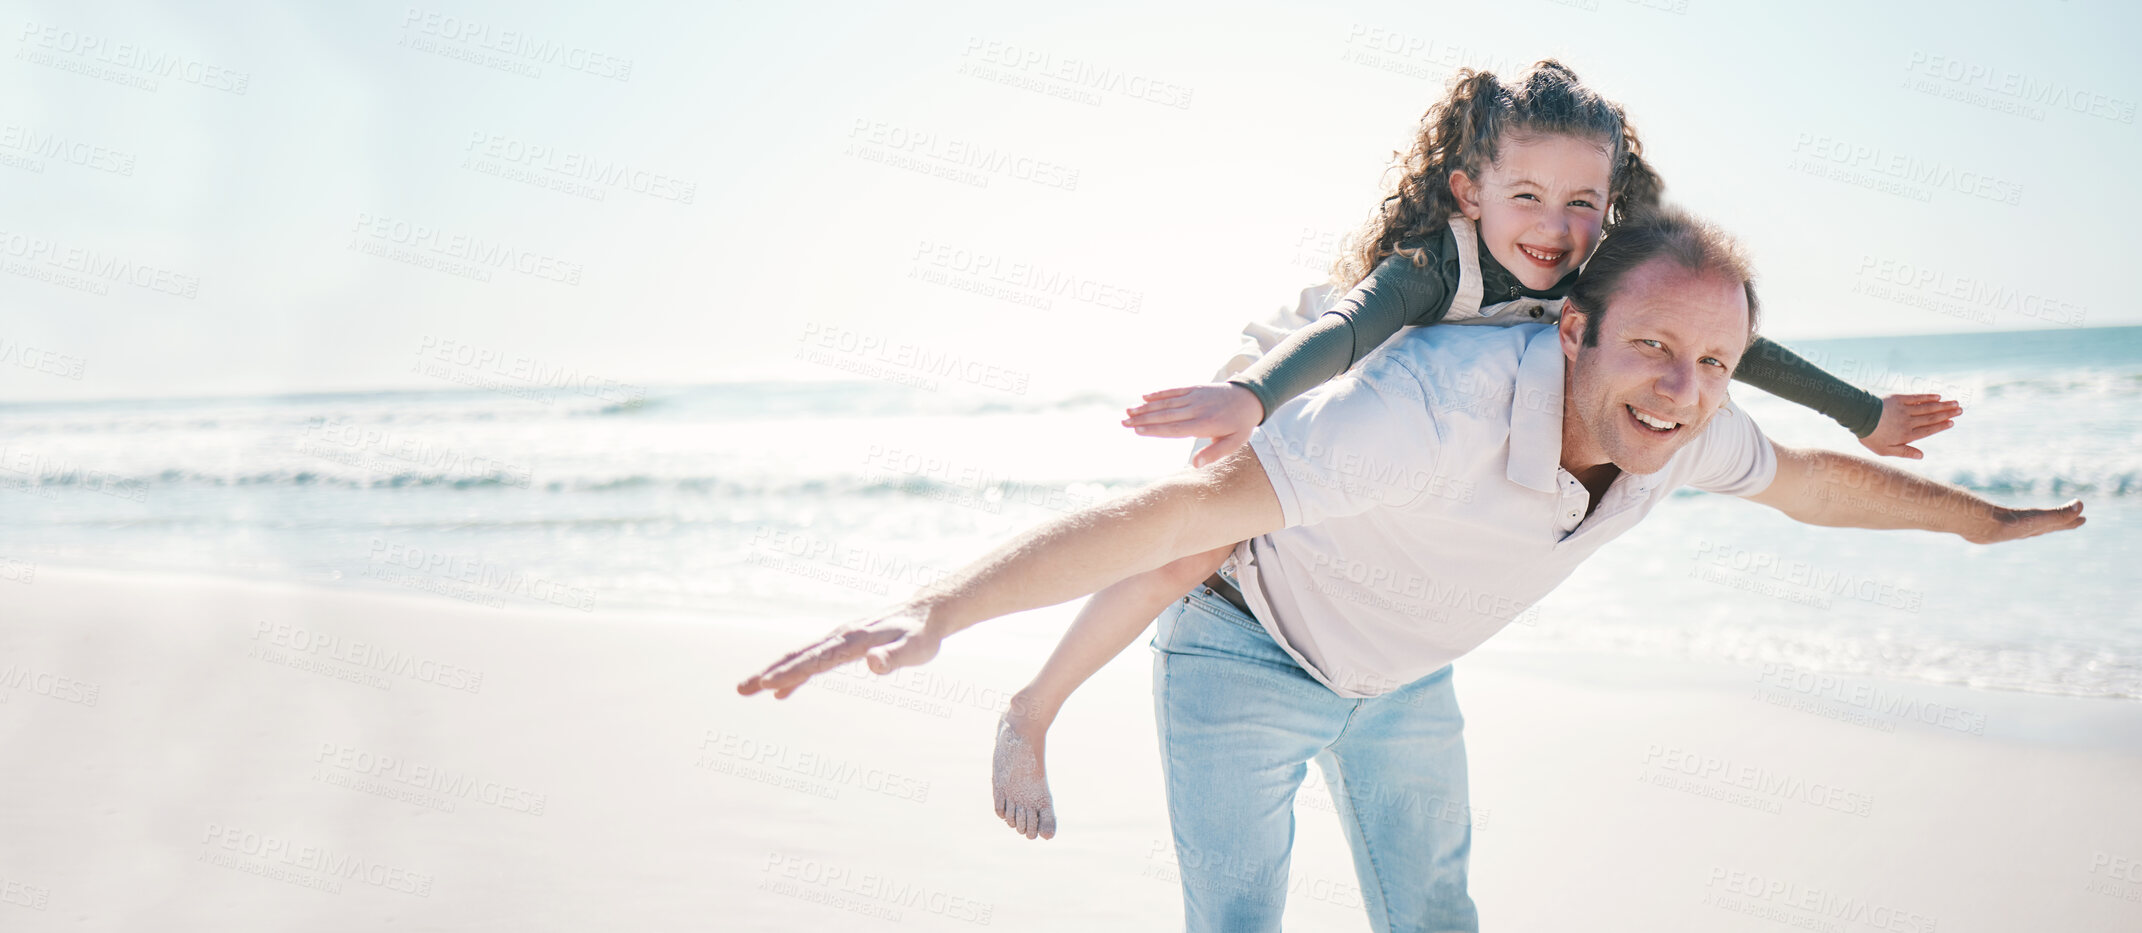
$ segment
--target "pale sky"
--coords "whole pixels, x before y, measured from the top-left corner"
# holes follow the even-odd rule
[[[1202,380],[1225,356],[1241,323],[1321,277],[1329,247],[1377,201],[1383,168],[1458,64],[1510,71],[1552,55],[1629,111],[1674,199],[1740,234],[1756,256],[1769,333],[1782,339],[2142,323],[2126,295],[2091,282],[2124,279],[2134,260],[2142,78],[2131,70],[2137,14],[2114,2],[1737,4],[1713,0],[1170,4],[1146,0],[1039,8],[1010,4],[311,4],[6,3],[0,88],[0,396],[21,400],[451,387],[415,368],[419,353],[488,353],[505,369],[564,370],[633,385],[853,377],[838,363],[951,358],[1047,397],[1092,387],[1118,393]]]

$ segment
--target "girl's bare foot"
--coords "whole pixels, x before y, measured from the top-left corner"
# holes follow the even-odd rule
[[[1052,838],[1056,830],[1056,821],[1043,763],[1043,748],[1047,724],[1016,716],[1020,705],[1016,704],[1000,718],[993,757],[993,794],[997,814],[1016,831],[1030,838]]]

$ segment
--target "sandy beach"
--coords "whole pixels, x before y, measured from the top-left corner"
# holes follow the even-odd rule
[[[1249,590],[1329,683],[1393,686],[1503,625],[1453,669],[1468,764],[1465,800],[1375,798],[1385,766],[1334,789],[1314,766],[1297,796],[1284,926],[1291,933],[1372,929],[1340,814],[1412,812],[1470,828],[1469,890],[1486,933],[2142,933],[2142,304],[2091,275],[2132,266],[2142,137],[2141,3],[2041,3],[1980,15],[1938,3],[1555,0],[1543,3],[1011,3],[21,3],[0,97],[0,933],[917,933],[1182,931],[1184,872],[1262,881],[1270,859],[1174,842],[1153,713],[1151,628],[1064,704],[1045,747],[1058,834],[1030,841],[992,812],[997,718],[1075,617],[1076,602],[991,620],[951,639],[931,663],[881,676],[851,664],[778,701],[736,685],[842,623],[931,592],[1040,529],[1072,530],[979,607],[1052,576],[1092,585],[1196,544],[1271,532]],[[1934,484],[2019,510],[2086,502],[2086,527],[1986,546],[1989,513]],[[1251,437],[1277,514],[1248,470],[1173,483],[1202,441]],[[1732,239],[1642,234],[1668,205]],[[1280,806],[1202,811],[1208,824],[1253,830]],[[1566,313],[1581,339],[1524,348]],[[1187,779],[1222,791],[1247,768],[1216,767]],[[1881,457],[1880,473],[1814,451]]]
[[[837,674],[783,702],[735,696],[733,682],[805,635],[687,616],[490,609],[432,597],[170,576],[47,570],[7,588],[0,638],[0,834],[0,926],[10,930],[557,929],[1170,929],[1180,924],[1176,879],[1158,778],[1145,647],[1126,652],[1067,706],[1049,748],[1063,831],[1051,842],[1015,837],[988,810],[991,711],[1038,659],[977,655],[956,640],[935,664],[885,678]],[[1475,792],[1473,886],[1486,929],[2132,930],[2142,923],[2142,705],[1817,677],[1787,670],[1500,652],[1490,649],[1458,665]],[[1314,772],[1302,795],[1287,920],[1296,929],[1365,929],[1360,895],[1326,790]]]

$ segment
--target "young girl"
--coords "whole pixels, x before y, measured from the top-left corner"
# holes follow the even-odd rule
[[[1245,346],[1211,384],[1149,393],[1123,423],[1148,436],[1212,438],[1192,459],[1193,466],[1207,465],[1243,446],[1255,426],[1280,405],[1344,371],[1405,326],[1555,321],[1579,268],[1614,222],[1656,207],[1663,185],[1641,157],[1639,140],[1620,108],[1581,84],[1571,70],[1548,59],[1505,86],[1493,73],[1460,70],[1447,97],[1427,110],[1398,182],[1335,267],[1334,283],[1305,290],[1294,308],[1245,328]],[[1044,736],[1068,694],[1136,638],[1167,605],[1220,570],[1232,547],[1183,559],[1109,587],[1091,597],[1033,682],[1017,694],[999,724],[993,767],[995,805],[1000,818],[1027,837],[1053,838],[1056,820],[1043,769]],[[1961,407],[1936,395],[1894,395],[1881,400],[1831,376],[1782,347],[1757,337],[1732,377],[1831,416],[1877,454],[1919,458],[1909,443],[1949,427]]]

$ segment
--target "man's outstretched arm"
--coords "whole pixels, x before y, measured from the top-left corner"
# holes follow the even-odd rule
[[[1962,488],[1928,479],[1866,459],[1824,450],[1791,448],[1774,444],[1778,462],[1777,476],[1766,490],[1745,498],[1777,509],[1800,522],[1819,525],[1879,529],[1918,529],[1954,533],[1977,544],[1994,543],[2080,527],[2084,522],[2081,499],[2057,509],[2020,509],[1998,506]]]
[[[933,658],[942,639],[975,623],[1007,614],[1068,601],[1174,560],[1285,527],[1279,499],[1253,450],[1245,447],[1210,467],[1176,474],[1116,499],[1052,520],[917,593],[906,603],[878,616],[841,626],[824,638],[786,656],[737,686],[745,696],[769,689],[782,699],[814,675],[862,656],[878,674]]]

